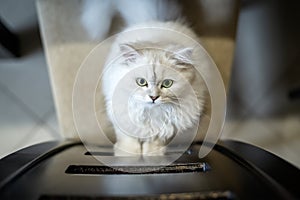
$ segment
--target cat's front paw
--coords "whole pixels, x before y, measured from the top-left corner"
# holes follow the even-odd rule
[[[141,145],[138,143],[125,144],[120,142],[117,142],[114,146],[114,155],[117,156],[140,156],[142,154],[141,149]]]
[[[164,146],[161,142],[157,141],[153,141],[155,142],[147,142],[143,143],[143,156],[161,156],[165,155],[166,149],[165,144]]]

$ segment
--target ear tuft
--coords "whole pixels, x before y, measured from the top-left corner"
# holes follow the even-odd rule
[[[192,54],[193,56],[193,51],[194,49],[190,47],[185,47],[187,48],[182,48],[173,52],[173,54],[172,58],[176,60],[178,64],[187,65],[193,65]]]
[[[135,62],[135,61],[140,55],[140,54],[137,49],[135,49],[133,45],[129,44],[122,44],[118,45],[120,46],[120,51],[122,55],[125,59],[125,61],[126,63],[131,62]]]

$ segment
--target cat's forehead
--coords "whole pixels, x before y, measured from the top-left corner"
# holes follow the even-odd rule
[[[173,69],[169,66],[164,65],[157,63],[150,63],[152,64],[147,64],[140,67],[139,68],[137,73],[135,74],[138,76],[143,77],[149,80],[150,81],[159,81],[166,78],[172,78],[174,79],[179,76],[179,72]]]
[[[173,63],[174,61],[170,59],[167,52],[166,51],[158,50],[150,50],[146,52],[144,52],[144,58],[145,62],[151,63],[152,64],[161,65],[165,65],[167,66]]]
[[[135,64],[138,69],[139,67],[138,71],[137,76],[143,77],[147,79],[148,81],[152,81],[155,82],[160,81],[166,78],[178,79],[179,78],[175,78],[179,76],[180,72],[174,68],[175,63],[174,60],[170,59],[170,58],[165,51],[158,50],[150,50],[148,51],[144,51],[141,57],[139,57],[139,58]]]

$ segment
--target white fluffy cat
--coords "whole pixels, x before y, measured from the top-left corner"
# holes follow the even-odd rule
[[[174,19],[180,9],[175,1],[147,0],[139,0],[137,1],[125,1],[131,5],[125,5],[123,1],[115,1],[114,4],[104,1],[107,7],[112,6],[106,16],[111,15],[112,10],[118,10],[124,18],[128,26],[116,39],[112,45],[104,70],[102,81],[102,87],[108,116],[114,128],[117,140],[114,146],[115,154],[119,156],[130,155],[163,155],[166,150],[166,145],[178,135],[182,135],[180,141],[192,141],[196,133],[204,110],[206,87],[197,69],[205,73],[205,63],[199,46],[195,46],[195,41],[200,41],[191,28],[176,20],[166,22],[164,20]],[[89,32],[94,36],[100,34],[95,25]],[[85,9],[96,7],[90,3]]]
[[[197,128],[205,100],[204,95],[206,88],[201,77],[195,67],[200,67],[204,64],[199,58],[198,50],[193,43],[193,39],[197,39],[196,35],[186,26],[178,22],[160,22],[156,21],[132,26],[119,35],[112,46],[109,58],[105,68],[102,81],[108,116],[113,124],[116,135],[117,141],[115,145],[115,155],[139,154],[148,155],[164,155],[166,144],[172,140],[176,134],[189,134],[189,129]],[[184,137],[193,137],[196,135],[191,134]]]

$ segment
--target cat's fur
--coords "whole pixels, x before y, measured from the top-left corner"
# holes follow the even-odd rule
[[[110,59],[117,58],[113,63],[107,63],[103,77],[103,92],[105,96],[108,115],[114,127],[117,138],[115,146],[115,151],[116,155],[138,154],[151,155],[163,155],[165,151],[165,145],[177,134],[189,134],[187,130],[192,128],[198,126],[205,101],[205,93],[206,87],[195,67],[202,67],[203,63],[199,58],[198,50],[192,42],[191,38],[197,39],[196,35],[186,26],[178,22],[148,22],[146,23],[132,26],[119,35],[112,47],[110,54]],[[161,82],[166,79],[174,80],[173,85],[169,88],[161,88]],[[136,78],[145,78],[148,83],[148,87],[141,87],[136,84]],[[190,38],[188,39],[183,36],[177,36],[178,32],[184,34]],[[160,96],[157,100],[153,101],[150,96]],[[187,135],[184,137],[190,137],[195,135]]]
[[[175,19],[180,17],[180,8],[175,0],[140,0],[122,1],[103,1],[101,6],[97,0],[91,0],[85,6],[85,11],[83,17],[83,22],[87,21],[86,25],[88,33],[95,38],[100,37],[109,29],[110,21],[105,21],[102,32],[97,29],[98,25],[92,25],[91,21],[96,22],[90,13],[98,6],[103,11],[99,17],[105,20],[112,17],[113,13],[118,11],[125,20],[128,27],[115,40],[111,48],[102,79],[102,87],[106,105],[107,114],[114,128],[117,140],[115,144],[115,155],[164,155],[166,145],[177,135],[182,135],[178,142],[191,141],[187,138],[195,137],[190,130],[196,130],[203,116],[203,111],[206,100],[205,93],[207,88],[196,68],[201,68],[202,73],[205,73],[205,62],[199,48],[195,46],[195,41],[200,41],[191,28]],[[170,79],[174,81],[170,88],[162,88],[161,84],[164,79]],[[139,87],[136,82],[136,78],[144,78],[148,83],[147,87]],[[154,101],[151,96],[160,97]]]

